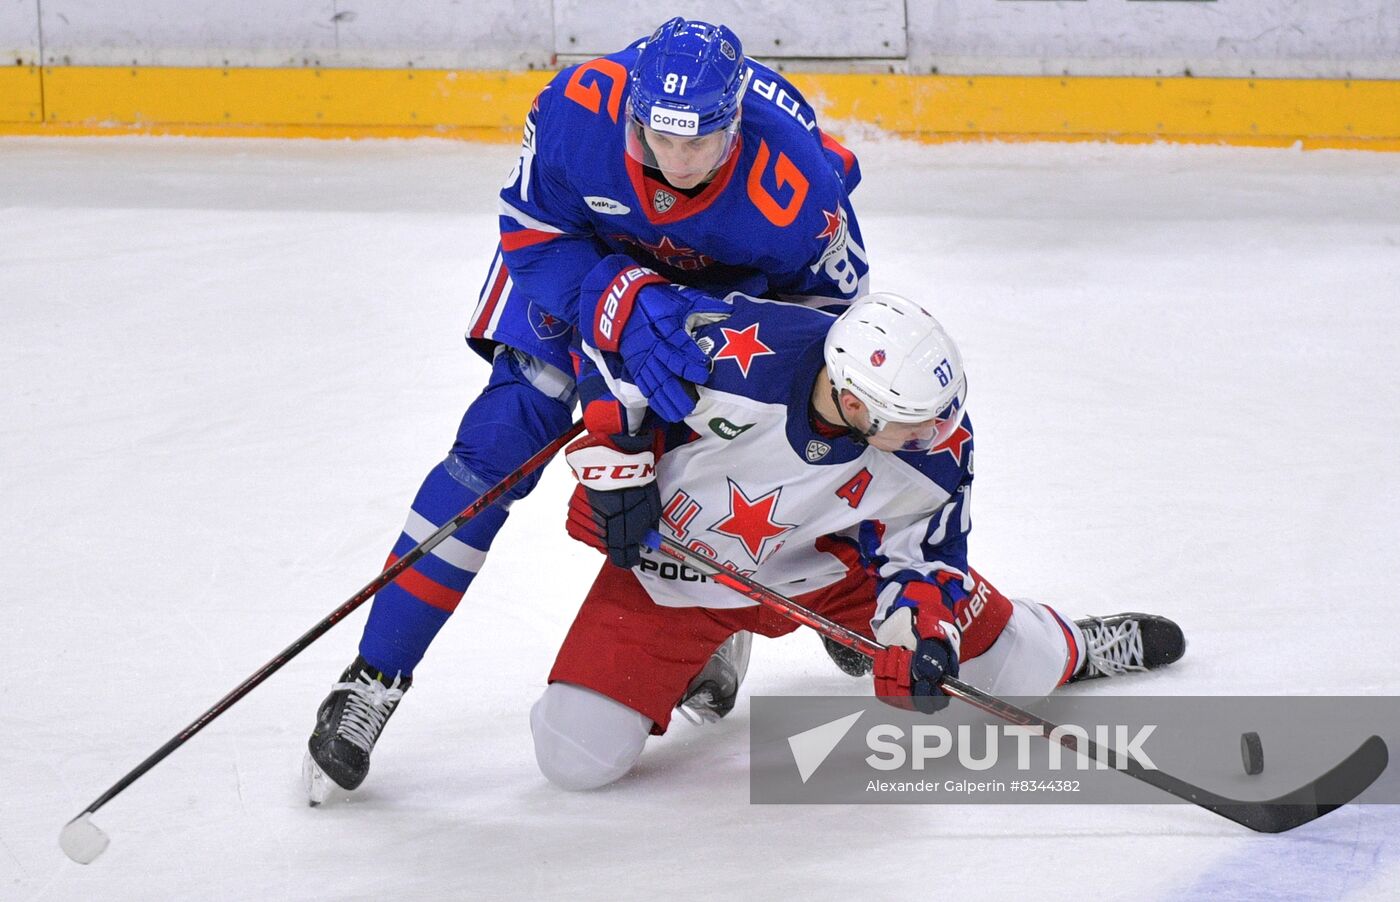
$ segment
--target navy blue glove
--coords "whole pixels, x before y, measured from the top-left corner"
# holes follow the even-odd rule
[[[951,607],[945,603],[945,590],[934,583],[914,582],[905,586],[887,618],[876,631],[876,638],[887,647],[874,658],[875,695],[901,707],[908,707],[907,701],[923,713],[934,713],[947,705],[948,700],[940,685],[945,677],[957,677],[959,670],[958,648],[961,634],[953,622]]]
[[[617,566],[630,569],[640,563],[642,542],[647,533],[657,527],[661,512],[659,492],[655,479],[658,444],[651,434],[635,436],[623,434],[612,436],[586,435],[566,448],[566,459],[579,482],[571,499],[566,529],[572,537],[606,553],[610,561]]]

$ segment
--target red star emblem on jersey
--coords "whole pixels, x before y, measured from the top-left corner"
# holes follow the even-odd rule
[[[668,236],[663,235],[659,243],[653,244],[637,238],[636,243],[645,249],[660,262],[668,266],[685,271],[692,271],[706,268],[714,262],[712,258],[693,249],[675,244]]]
[[[730,494],[730,510],[728,516],[711,526],[708,530],[739,540],[754,563],[760,563],[765,553],[774,550],[766,547],[770,541],[794,528],[796,524],[784,524],[776,522],[773,516],[782,488],[778,488],[756,499],[750,499],[733,479],[728,479]]]
[[[568,323],[531,303],[529,309],[531,320],[531,326],[536,335],[543,340],[556,339],[569,331]]]
[[[747,378],[753,359],[760,356],[773,355],[775,352],[761,341],[758,336],[760,323],[755,323],[742,330],[736,330],[722,327],[721,331],[726,343],[714,356],[713,360],[732,359],[738,364],[743,376]]]
[[[972,437],[971,432],[960,422],[954,433],[947,440],[931,449],[930,454],[949,452],[960,467],[963,463],[963,453],[965,445]]]
[[[833,212],[822,211],[825,221],[825,228],[815,236],[818,239],[828,239],[835,238],[841,231],[843,227],[843,217],[838,207],[838,211]]]

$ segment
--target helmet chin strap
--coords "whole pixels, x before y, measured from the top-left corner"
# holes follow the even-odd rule
[[[846,416],[840,402],[839,392],[833,383],[831,387],[831,398],[843,425],[850,431],[852,439],[859,444],[867,444],[869,438],[876,434],[880,427],[874,423],[874,417],[871,417],[871,428],[863,431],[850,422]]]

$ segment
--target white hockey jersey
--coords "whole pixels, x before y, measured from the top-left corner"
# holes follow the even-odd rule
[[[846,435],[831,437],[817,432],[809,402],[814,382],[823,364],[823,340],[835,316],[821,311],[731,294],[732,315],[695,330],[695,338],[713,361],[712,376],[698,391],[698,405],[682,426],[669,427],[667,449],[656,465],[663,511],[660,532],[789,596],[817,590],[841,580],[848,567],[835,551],[839,542],[858,550],[879,576],[878,622],[905,582],[930,579],[935,571],[952,571],[966,582],[973,442],[968,418],[948,442],[926,453],[881,452]],[[728,608],[755,604],[665,556],[647,549],[636,574],[654,601],[662,606]],[[620,401],[634,413],[641,398],[620,355],[598,351],[585,328],[581,387],[586,403],[594,397]]]

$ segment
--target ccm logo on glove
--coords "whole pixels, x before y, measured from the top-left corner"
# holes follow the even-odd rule
[[[606,436],[588,435],[566,449],[566,459],[580,482],[571,499],[566,527],[572,537],[606,553],[613,564],[627,569],[641,563],[641,545],[647,533],[658,526],[661,508],[656,481],[656,462],[660,447],[658,433],[637,436],[625,435]]]
[[[591,489],[604,491],[644,485],[653,481],[656,475],[655,458],[653,451],[627,454],[606,445],[570,449],[566,458],[578,481]]]

